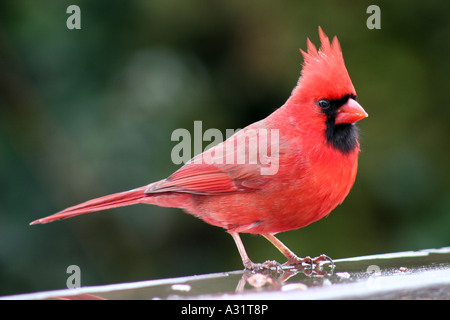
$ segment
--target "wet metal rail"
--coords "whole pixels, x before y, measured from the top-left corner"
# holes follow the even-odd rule
[[[248,300],[301,299],[450,299],[450,247],[445,248],[375,255],[336,260],[334,270],[319,272],[307,269],[302,271],[293,270],[256,272],[238,271],[155,280],[68,289],[31,293],[0,297],[0,299],[113,299],[184,299],[235,300],[244,299]]]

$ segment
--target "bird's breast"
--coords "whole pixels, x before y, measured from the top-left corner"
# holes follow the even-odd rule
[[[190,212],[211,224],[225,228],[231,232],[262,233],[276,233],[301,228],[327,215],[339,204],[343,201],[349,192],[355,180],[357,165],[357,152],[345,155],[325,146],[324,153],[319,155],[311,155],[307,158],[288,156],[280,159],[280,169],[261,189],[255,191],[209,196],[195,195],[193,208]]]

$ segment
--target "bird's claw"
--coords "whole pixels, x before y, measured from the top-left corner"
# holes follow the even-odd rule
[[[254,263],[250,261],[244,265],[245,269],[255,271],[274,270],[278,272],[282,272],[283,270],[282,265],[278,262],[274,260],[268,260],[263,263]]]
[[[322,255],[312,258],[308,256],[304,258],[294,257],[288,260],[283,266],[287,267],[291,267],[301,269],[304,273],[308,275],[314,272],[319,275],[328,275],[332,274],[335,267],[335,265],[332,259],[323,253]],[[330,263],[329,271],[324,270],[322,266],[327,263]]]

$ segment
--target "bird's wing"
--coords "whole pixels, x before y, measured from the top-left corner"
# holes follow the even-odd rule
[[[240,191],[249,191],[261,188],[266,183],[277,173],[280,155],[288,150],[286,143],[281,144],[278,129],[262,129],[261,121],[238,132],[222,143],[193,158],[181,168],[166,179],[157,183],[150,185],[145,193],[176,192],[183,192],[199,194],[217,194]]]

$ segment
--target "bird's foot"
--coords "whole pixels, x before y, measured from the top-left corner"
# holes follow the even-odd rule
[[[278,272],[283,272],[283,269],[281,264],[274,260],[268,260],[263,263],[255,263],[250,260],[243,264],[246,270],[259,271],[270,270],[274,270]]]
[[[292,267],[296,269],[301,269],[306,274],[310,274],[314,272],[319,275],[328,275],[332,274],[335,267],[335,265],[332,259],[323,253],[322,255],[312,258],[308,256],[304,258],[300,258],[296,256],[290,258],[283,266],[288,267]],[[326,264],[329,264],[329,271],[324,270],[323,266]]]

